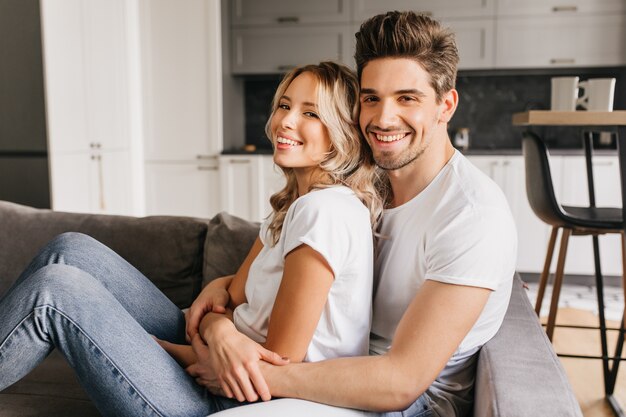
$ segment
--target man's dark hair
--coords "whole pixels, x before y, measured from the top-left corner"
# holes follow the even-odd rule
[[[445,93],[454,88],[459,58],[454,36],[452,32],[430,17],[412,12],[403,12],[393,11],[372,17],[364,22],[356,34],[356,46],[355,59],[357,66],[358,77],[361,78],[363,69],[370,61],[381,58],[406,58],[413,59],[419,63],[430,76],[430,83],[436,94],[436,98],[439,102]]]

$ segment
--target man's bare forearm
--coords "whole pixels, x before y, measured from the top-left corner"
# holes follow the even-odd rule
[[[406,409],[428,386],[431,381],[424,380],[420,388],[419,376],[409,378],[397,369],[401,367],[400,363],[394,364],[393,359],[388,356],[372,356],[335,359],[321,362],[295,364],[279,367],[268,365],[262,369],[270,386],[272,397],[289,397],[309,400],[337,406],[381,412]]]

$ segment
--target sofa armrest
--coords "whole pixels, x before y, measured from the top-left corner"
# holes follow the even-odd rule
[[[518,275],[514,279],[511,298],[505,318],[499,331],[489,342],[482,347],[478,360],[475,391],[474,415],[478,417],[571,416],[581,417],[582,413],[570,385],[566,374],[535,314]]]
[[[188,307],[200,289],[202,278],[202,263],[204,243],[207,231],[207,222],[190,218],[167,216],[156,216],[141,218],[120,216],[66,213],[36,209],[2,201],[0,202],[0,296],[6,291],[42,247],[55,236],[64,232],[80,232],[91,236],[113,249],[150,279],[179,307]]]

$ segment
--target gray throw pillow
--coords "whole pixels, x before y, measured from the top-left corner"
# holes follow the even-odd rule
[[[222,212],[215,216],[209,223],[204,249],[203,286],[207,284],[214,279],[222,276],[234,274],[245,259],[259,233],[260,226],[259,223],[247,221],[238,217]]]

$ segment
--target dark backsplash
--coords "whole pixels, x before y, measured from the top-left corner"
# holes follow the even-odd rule
[[[589,78],[616,77],[614,109],[626,110],[626,66],[616,68],[592,68],[504,71],[464,71],[459,73],[457,83],[460,99],[458,108],[449,126],[451,139],[458,128],[466,127],[470,132],[470,149],[499,149],[508,150],[520,148],[520,129],[511,125],[512,114],[529,110],[548,110],[550,105],[550,78],[554,76],[580,76],[581,80]],[[281,78],[280,76],[265,76],[261,77],[249,77],[244,80],[245,100],[245,121],[246,143],[255,145],[259,148],[271,148],[263,130],[270,111],[271,100]],[[571,128],[549,128],[540,132],[551,147],[567,149],[580,148],[582,144],[579,131]]]

